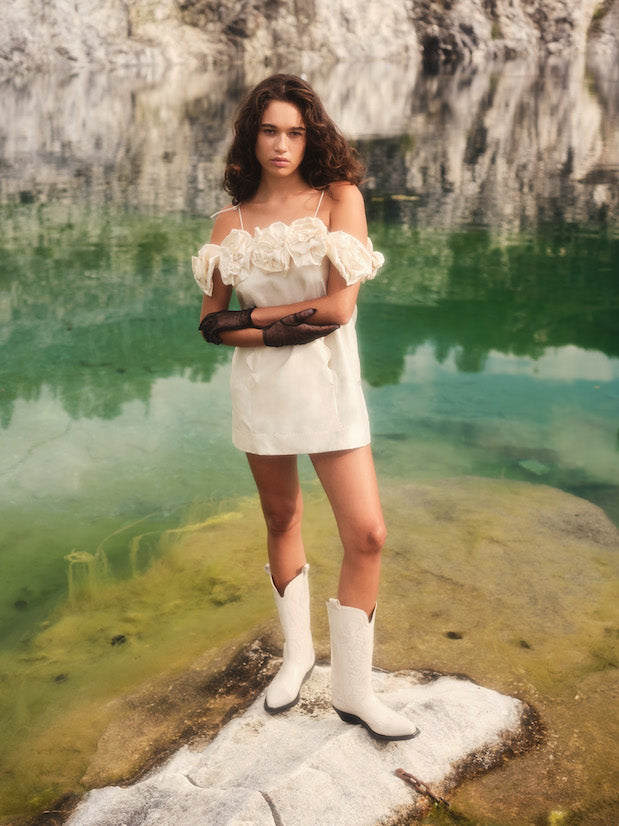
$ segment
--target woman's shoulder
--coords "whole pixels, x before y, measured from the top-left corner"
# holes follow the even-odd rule
[[[334,205],[363,205],[363,197],[359,189],[356,185],[346,181],[339,181],[330,184],[325,192]]]
[[[365,212],[365,206],[362,194],[356,185],[346,182],[339,182],[330,185],[328,206],[329,210],[329,226],[332,231],[342,230],[356,237],[365,242],[367,235],[367,226]]]
[[[240,229],[239,209],[238,205],[229,204],[214,214],[215,220],[211,234],[210,243],[215,244],[220,244],[229,234],[234,229]]]

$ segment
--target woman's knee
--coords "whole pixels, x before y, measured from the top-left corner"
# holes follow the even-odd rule
[[[291,500],[272,502],[274,503],[263,503],[263,512],[268,532],[274,535],[282,535],[299,528],[302,518],[302,502],[300,499],[296,501]]]
[[[379,556],[386,541],[386,528],[382,519],[377,519],[371,522],[367,522],[357,528],[346,544],[349,551],[366,556]]]
[[[386,528],[384,522],[382,520],[378,521],[369,528],[366,535],[367,537],[367,553],[374,554],[380,554],[386,541]]]

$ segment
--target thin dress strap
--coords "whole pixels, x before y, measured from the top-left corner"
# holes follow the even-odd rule
[[[214,218],[220,214],[231,211],[238,211],[241,229],[244,229],[240,205],[236,205],[231,207],[225,208],[214,213],[209,217]]]
[[[324,189],[321,193],[319,201],[317,207],[315,211],[314,218],[316,218],[318,214],[324,195],[325,190]]]

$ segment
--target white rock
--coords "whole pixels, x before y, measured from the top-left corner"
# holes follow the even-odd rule
[[[458,678],[443,676],[428,682],[415,672],[374,672],[375,690],[389,705],[414,720],[421,733],[413,740],[398,742],[377,742],[363,728],[342,723],[331,707],[329,697],[329,668],[317,667],[304,688],[300,704],[283,715],[271,716],[264,711],[262,695],[243,715],[233,720],[200,752],[183,746],[167,763],[130,787],[109,787],[89,792],[67,823],[71,826],[137,825],[232,826],[238,824],[305,826],[371,825],[419,806],[423,799],[394,772],[401,767],[431,787],[440,796],[455,785],[458,767],[475,756],[477,765],[489,768],[508,747],[524,737],[523,718],[527,708],[523,702]]]
[[[234,62],[264,67],[275,59],[285,66],[292,59],[350,60],[413,58],[421,52],[436,50],[447,63],[463,61],[478,65],[491,58],[585,51],[591,19],[601,0],[495,0],[491,5],[483,0],[455,0],[449,3],[416,3],[411,0],[277,0],[126,0],[12,0],[0,4],[0,76],[9,77],[32,70],[63,66],[72,72],[79,67],[135,67],[162,78],[173,64],[196,68]],[[612,26],[606,27],[604,37],[606,51],[616,51],[617,36]],[[605,16],[616,15],[619,0],[605,5]]]

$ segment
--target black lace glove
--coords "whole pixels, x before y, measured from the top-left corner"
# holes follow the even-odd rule
[[[263,329],[263,338],[265,346],[276,347],[305,344],[327,335],[338,329],[339,325],[333,324],[314,325],[305,323],[316,311],[315,309],[307,309],[286,316]]]
[[[239,311],[223,310],[206,315],[200,323],[199,330],[206,341],[218,345],[222,343],[220,333],[251,328],[256,328],[251,318],[251,314],[254,308],[252,307]]]

